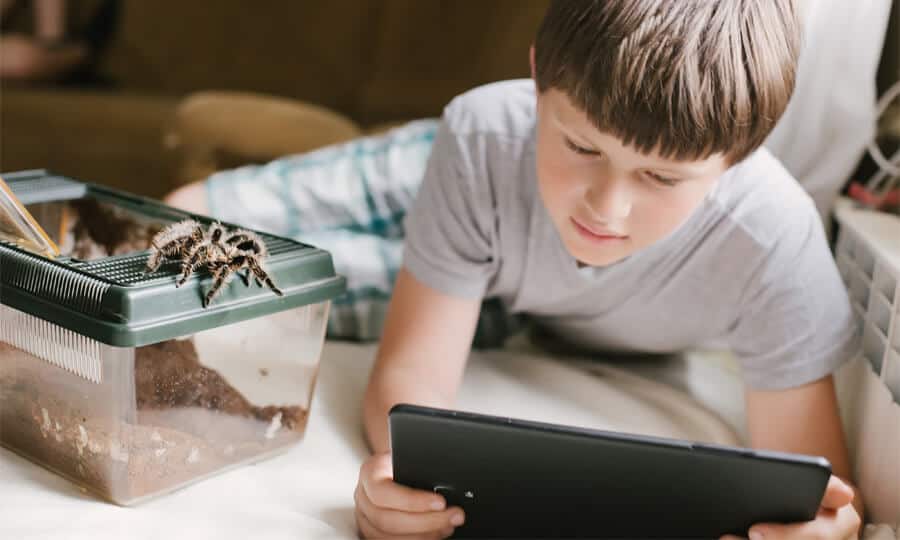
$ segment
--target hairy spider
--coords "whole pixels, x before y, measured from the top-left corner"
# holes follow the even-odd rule
[[[250,287],[250,274],[254,276],[256,282],[260,287],[264,284],[280,296],[284,295],[274,283],[264,269],[263,262],[268,256],[266,245],[256,233],[241,229],[230,231],[219,223],[213,223],[204,230],[201,224],[193,220],[185,220],[168,227],[156,235],[151,242],[151,252],[147,264],[147,272],[155,272],[164,260],[177,260],[181,262],[181,272],[175,286],[182,286],[199,266],[205,266],[213,275],[213,285],[204,297],[203,307],[208,306],[224,285],[230,281],[235,273],[240,275],[246,286]],[[245,275],[239,273],[241,269],[246,269]]]
[[[151,239],[150,254],[146,266],[146,271],[151,273],[156,271],[163,262],[168,259],[184,259],[186,253],[192,253],[194,246],[200,245],[204,240],[206,236],[201,224],[193,220],[185,220],[169,226],[158,233]]]
[[[282,292],[274,283],[263,267],[263,262],[268,256],[268,251],[264,242],[253,232],[239,229],[230,233],[223,243],[226,248],[225,254],[206,264],[214,277],[213,283],[204,300],[204,306],[209,305],[224,285],[228,283],[241,269],[246,269],[246,275],[241,275],[245,285],[250,286],[249,277],[252,272],[256,282],[260,287],[264,284],[279,296],[283,296]]]

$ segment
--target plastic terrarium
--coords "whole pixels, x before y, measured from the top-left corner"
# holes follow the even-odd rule
[[[138,197],[37,172],[5,176],[12,190],[62,253],[56,259],[0,238],[0,442],[5,447],[64,476],[116,504],[128,505],[168,492],[208,476],[286,450],[303,439],[320,358],[330,300],[343,291],[345,280],[335,274],[329,253],[282,238],[260,234],[269,251],[264,266],[283,296],[239,271],[207,307],[202,302],[214,279],[202,267],[180,287],[174,287],[182,265],[174,260],[153,273],[145,272],[150,241],[161,228],[190,217],[208,227],[210,221]]]

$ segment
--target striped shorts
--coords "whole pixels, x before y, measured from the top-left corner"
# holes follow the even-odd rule
[[[412,122],[381,134],[278,159],[262,165],[251,165],[216,173],[205,181],[209,214],[215,218],[300,241],[330,251],[337,272],[347,277],[348,291],[333,302],[327,329],[329,338],[372,342],[380,337],[393,284],[402,263],[405,216],[422,181],[439,120],[427,119]],[[481,347],[499,346],[520,327],[520,318],[507,314],[500,301],[488,299],[483,303],[474,345]]]

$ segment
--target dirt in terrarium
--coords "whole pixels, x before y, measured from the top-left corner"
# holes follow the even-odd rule
[[[116,501],[127,502],[174,487],[227,466],[272,452],[302,438],[308,416],[305,407],[254,406],[217,372],[201,364],[192,340],[174,340],[135,349],[133,395],[130,383],[119,389],[113,380],[100,386],[0,341],[0,440],[4,445]],[[142,220],[110,204],[88,198],[61,204],[37,205],[33,210],[36,217],[48,231],[55,231],[63,254],[86,260],[146,250],[153,236],[165,225]],[[114,404],[125,398],[128,408],[113,411]]]
[[[4,445],[117,502],[127,502],[172,488],[227,466],[273,452],[301,439],[307,423],[307,410],[300,406],[254,406],[215,371],[201,365],[191,340],[179,340],[136,349],[134,391],[138,418],[123,418],[124,412],[113,410],[115,393],[100,396],[99,386],[4,343],[0,343],[0,440]],[[112,380],[103,385],[107,391],[115,387]]]
[[[219,373],[201,364],[192,340],[174,340],[135,349],[134,383],[110,381],[98,385],[0,341],[0,443],[118,502],[128,502],[175,487],[230,465],[270,453],[302,438],[308,417],[305,406],[254,406]],[[47,203],[30,209],[49,233],[54,230],[64,255],[86,260],[144,250],[163,225],[143,220],[112,205],[88,198],[66,203]],[[125,401],[122,410],[115,410],[116,404]]]

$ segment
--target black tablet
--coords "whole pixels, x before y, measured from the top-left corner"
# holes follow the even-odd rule
[[[720,446],[578,428],[401,404],[390,410],[390,430],[395,482],[443,494],[450,505],[459,505],[466,511],[466,523],[455,531],[456,538],[538,537],[647,538],[718,538],[727,532],[745,537],[750,525],[761,522],[799,522],[814,519],[832,470],[825,458]]]

